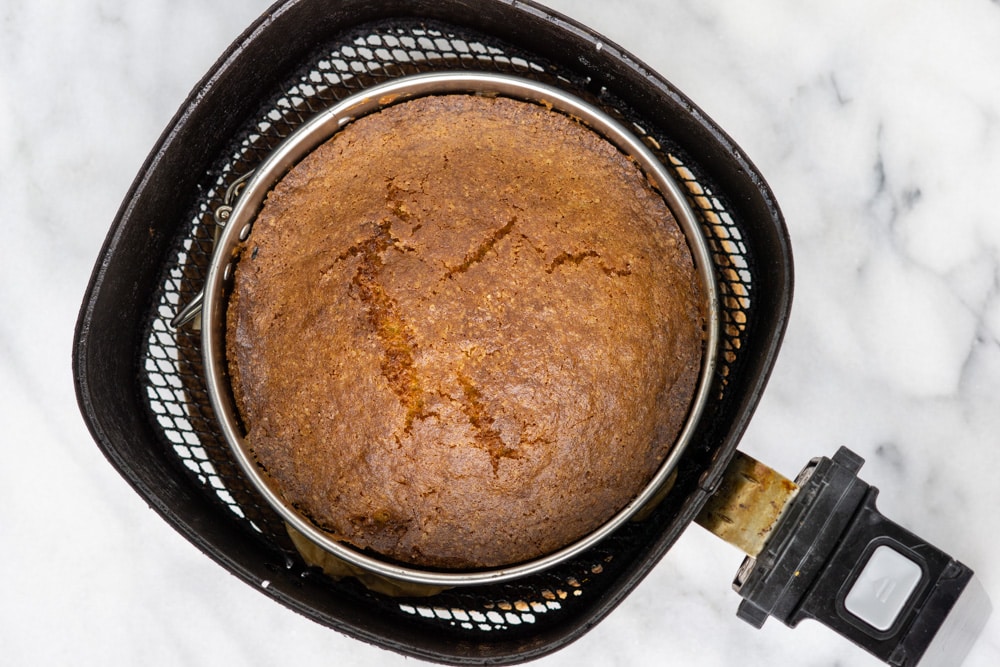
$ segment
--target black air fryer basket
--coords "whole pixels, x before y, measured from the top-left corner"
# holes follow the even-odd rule
[[[773,365],[789,313],[793,266],[783,219],[767,185],[740,149],[678,90],[614,44],[561,16],[528,2],[448,0],[289,0],[277,3],[233,44],[187,99],[148,158],[112,226],[86,294],[75,341],[74,369],[80,405],[96,441],[119,472],[158,513],[206,554],[264,594],[314,620],[365,641],[423,659],[458,664],[501,664],[527,661],[566,646],[607,615],[653,567],[719,487]],[[467,70],[508,73],[552,84],[587,99],[627,125],[657,154],[685,190],[713,255],[719,289],[721,332],[712,398],[679,467],[676,485],[649,518],[626,525],[585,554],[544,573],[501,584],[458,588],[428,597],[393,597],[372,592],[353,579],[334,580],[305,564],[289,540],[284,523],[242,476],[217,426],[206,397],[198,331],[170,326],[170,320],[200,291],[212,251],[215,220],[235,184],[257,166],[274,147],[317,112],[362,89],[408,73]]]

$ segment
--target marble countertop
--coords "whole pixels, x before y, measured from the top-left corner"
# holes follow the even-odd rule
[[[790,326],[772,380],[740,448],[792,476],[810,459],[848,445],[867,460],[862,477],[881,489],[881,510],[974,568],[995,604],[1000,600],[1000,447],[1000,215],[993,209],[1000,184],[1000,2],[985,0],[800,3],[786,0],[728,3],[721,0],[549,0],[546,4],[600,31],[666,76],[717,121],[746,151],[771,185],[787,219],[796,258],[796,296]],[[0,5],[0,288],[0,444],[0,559],[7,574],[0,603],[0,661],[7,665],[387,665],[420,664],[340,635],[291,613],[229,575],[161,521],[112,469],[94,444],[78,412],[70,369],[72,335],[83,292],[107,230],[145,156],[188,92],[230,42],[270,4],[266,0],[38,2]],[[537,665],[874,665],[879,663],[814,622],[790,629],[771,619],[759,632],[735,617],[739,597],[729,587],[742,555],[702,530],[693,527],[614,613],[583,638]],[[991,667],[1000,664],[1000,615],[995,615],[965,665]]]

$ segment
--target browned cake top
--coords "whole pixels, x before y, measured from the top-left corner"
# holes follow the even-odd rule
[[[664,203],[634,164],[593,132],[566,116],[527,102],[467,95],[429,96],[388,108],[349,125],[302,161],[272,190],[241,253],[228,315],[228,352],[236,399],[248,430],[248,446],[287,500],[336,537],[400,561],[447,568],[492,567],[530,559],[560,548],[603,524],[647,484],[683,426],[701,364],[704,298],[683,236]]]

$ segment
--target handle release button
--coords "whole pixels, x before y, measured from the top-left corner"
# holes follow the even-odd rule
[[[844,600],[844,605],[849,612],[878,630],[885,631],[891,628],[921,580],[922,572],[920,565],[889,546],[882,545],[876,548]]]

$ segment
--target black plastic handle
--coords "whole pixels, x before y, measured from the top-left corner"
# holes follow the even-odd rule
[[[761,553],[744,561],[733,586],[743,598],[737,615],[758,628],[771,615],[793,628],[803,619],[814,619],[833,629],[887,663],[899,667],[955,667],[961,663],[982,630],[991,611],[989,600],[971,569],[885,517],[875,508],[878,490],[856,477],[864,459],[844,447],[832,458],[814,459],[795,480],[801,489],[788,505]]]

